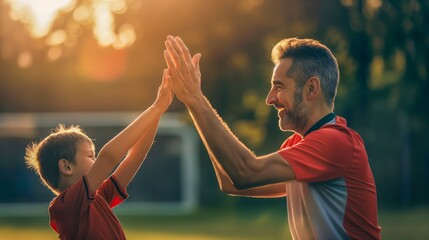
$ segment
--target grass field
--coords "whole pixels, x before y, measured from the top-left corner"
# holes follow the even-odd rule
[[[131,217],[119,216],[120,220],[124,227],[128,239],[173,240],[214,240],[218,239],[229,240],[291,239],[287,224],[286,210],[272,209],[242,209],[238,210],[206,209],[191,215],[181,216],[153,216]],[[429,239],[429,207],[404,210],[380,210],[379,219],[382,230],[383,239],[400,240],[424,240]],[[38,240],[56,239],[56,234],[49,228],[47,217],[1,217],[0,222],[0,239],[5,240],[25,240],[29,239]]]

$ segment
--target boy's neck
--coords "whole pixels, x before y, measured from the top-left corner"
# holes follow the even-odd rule
[[[71,186],[78,181],[82,177],[73,176],[75,175],[67,176],[62,175],[58,184],[58,191],[61,192],[62,192]]]

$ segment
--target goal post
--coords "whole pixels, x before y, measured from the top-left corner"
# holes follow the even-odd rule
[[[39,141],[48,135],[52,128],[60,124],[81,126],[94,142],[96,149],[100,148],[136,118],[141,112],[62,112],[58,113],[8,113],[0,114],[0,216],[11,216],[46,215],[48,204],[54,196],[49,190],[42,185],[37,175],[32,171],[26,168],[24,161],[25,148],[31,141]],[[195,210],[198,206],[198,143],[199,143],[195,129],[183,120],[183,115],[179,113],[165,113],[161,119],[154,143],[146,159],[138,172],[128,187],[129,198],[114,210],[119,215],[132,215],[187,214]]]

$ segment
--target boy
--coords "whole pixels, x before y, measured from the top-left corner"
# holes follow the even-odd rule
[[[61,125],[47,137],[38,143],[33,143],[27,146],[25,159],[28,167],[36,171],[45,185],[57,195],[51,202],[49,207],[50,225],[59,235],[60,239],[126,239],[121,224],[111,209],[124,201],[128,196],[126,188],[138,170],[151,146],[156,132],[161,115],[165,112],[171,103],[174,95],[171,83],[167,78],[168,72],[164,70],[161,84],[158,89],[158,94],[155,102],[120,133],[103,146],[96,159],[94,151],[94,145],[90,138],[78,127],[72,126],[68,128]],[[120,162],[120,164],[112,174],[111,173]],[[121,161],[126,153],[128,155]]]

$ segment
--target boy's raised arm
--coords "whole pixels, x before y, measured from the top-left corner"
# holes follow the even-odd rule
[[[151,107],[149,107],[147,111],[155,116],[148,119],[148,124],[147,128],[139,139],[132,147],[125,158],[118,167],[114,174],[119,183],[123,187],[127,187],[137,172],[151,147],[157,131],[159,122],[161,116],[167,109],[171,103],[174,96],[173,88],[171,83],[169,79],[166,79],[166,70],[164,70],[163,79],[162,84],[159,86],[157,98]]]
[[[173,98],[173,92],[171,84],[167,79],[167,70],[164,70],[162,83],[158,90],[158,95],[153,105],[146,110],[122,131],[107,143],[102,148],[94,164],[87,174],[89,193],[91,195],[98,189],[101,184],[111,173],[121,160],[124,155],[131,149],[129,157],[133,155],[132,159],[136,159],[146,154],[151,145],[161,114],[164,113],[170,104]],[[123,169],[128,163],[120,168],[117,173],[116,177],[122,178],[121,183],[123,187],[128,185],[127,181],[131,180],[141,163],[141,159],[139,163],[130,164],[135,167],[134,173],[131,169],[127,174]],[[149,137],[149,140],[145,139],[140,140],[146,131]],[[140,144],[147,147],[139,148]]]

